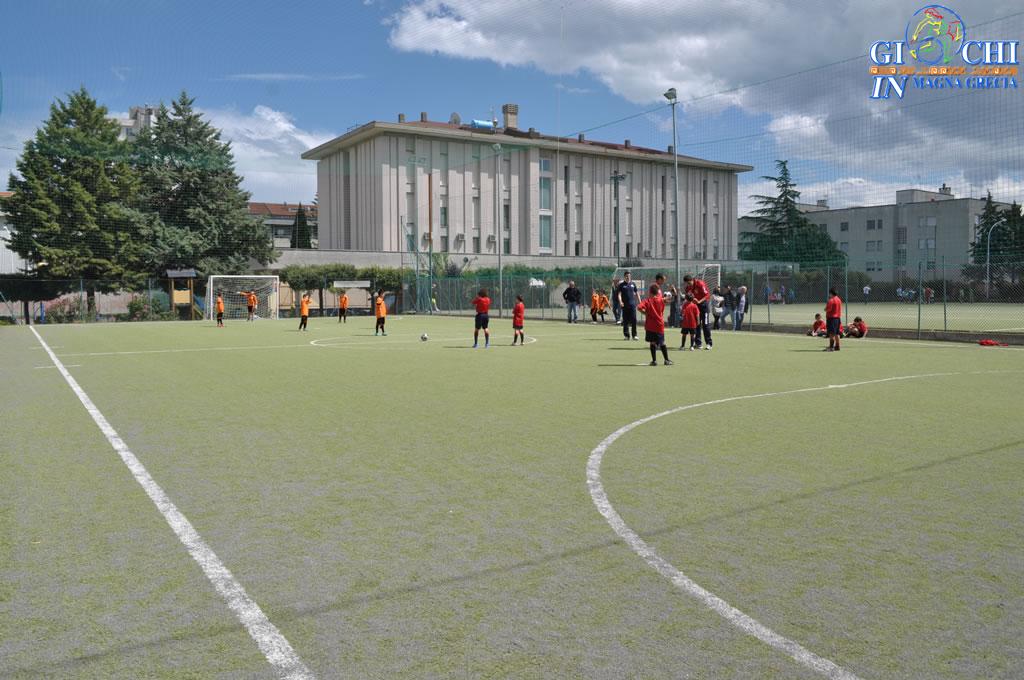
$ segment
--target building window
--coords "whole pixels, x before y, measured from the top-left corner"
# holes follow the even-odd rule
[[[548,158],[540,158],[540,172],[551,172],[551,160]]]
[[[866,244],[866,250],[867,252],[871,252],[875,251],[875,241],[867,241]]]
[[[448,252],[449,249],[448,244],[448,236],[441,236],[440,241],[440,250],[443,252]]]
[[[473,253],[480,253],[480,238],[481,237],[477,236],[472,238]]]
[[[570,255],[570,243],[568,239],[566,239],[565,241],[564,239],[563,249],[563,253],[566,257]]]
[[[576,166],[577,182],[575,189],[576,196],[582,196],[583,180],[583,166]]]
[[[582,205],[578,203],[575,207],[575,220],[573,225],[573,229],[574,233],[579,233],[581,228],[582,220]]]
[[[626,211],[626,228],[625,232],[628,236],[632,234],[632,208],[627,206]]]
[[[593,242],[588,240],[587,245],[587,252],[588,256],[593,256],[594,254],[594,249]]]
[[[567,202],[564,206],[564,217],[563,228],[565,232],[570,232],[570,207]]]
[[[848,252],[849,246],[849,242],[841,242],[840,241],[839,246],[840,251],[845,253]]]
[[[481,224],[481,212],[480,199],[478,196],[474,196],[472,200],[473,220],[471,227],[474,229],[479,229]]]
[[[540,210],[551,210],[552,199],[551,184],[551,178],[547,177],[540,177]]]
[[[883,250],[883,242],[882,240],[878,240],[877,242],[876,240],[876,251],[878,252],[882,252]]]
[[[930,260],[926,262],[926,269],[930,271],[934,271],[936,268],[936,263],[934,260]]]
[[[827,224],[819,224],[818,226],[821,232],[826,233],[827,233]]]
[[[551,215],[540,215],[540,223],[539,246],[542,249],[546,249],[550,250],[551,246]]]
[[[581,241],[577,240],[576,242],[575,240],[575,255],[580,257],[581,253]]]
[[[702,206],[707,207],[708,187],[708,183],[706,179],[702,181]]]
[[[631,246],[633,245],[627,242],[625,251],[626,253],[626,258],[628,258],[632,257]]]
[[[414,153],[415,149],[416,141],[414,136],[407,136],[405,139],[405,145],[406,151],[410,153]]]
[[[661,229],[661,236],[663,240],[666,238],[666,211],[662,210],[660,215]]]
[[[847,222],[841,222],[840,225],[840,232],[845,232],[849,230],[849,223]]]
[[[907,261],[907,250],[901,249],[897,250],[895,258],[895,265],[905,265]]]
[[[900,227],[896,229],[896,244],[907,244],[907,227]]]
[[[667,177],[664,173],[661,176],[661,202],[664,203],[666,199],[666,189]]]
[[[503,228],[505,232],[510,230],[511,215],[511,211],[510,204],[506,203],[503,206]]]
[[[880,231],[883,227],[883,220],[879,218],[876,222],[876,229]]]
[[[447,206],[440,206],[440,216],[439,218],[441,227],[446,228],[448,227],[448,210]]]
[[[568,187],[570,179],[570,169],[567,164],[564,168],[563,190],[568,197]]]
[[[509,238],[504,238],[503,243],[503,250],[505,255],[511,254],[511,242]]]
[[[874,230],[875,228],[875,220],[867,220],[866,229],[869,230]]]

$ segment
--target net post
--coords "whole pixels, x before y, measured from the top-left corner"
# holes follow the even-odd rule
[[[944,328],[944,332],[948,330],[947,305],[947,285],[946,280],[945,255],[941,256],[943,295],[943,308]]]
[[[921,309],[923,293],[923,262],[919,260],[918,273],[917,304],[918,317],[917,324],[917,339],[921,340],[922,322],[922,309]]]
[[[766,263],[765,266],[766,281],[765,285],[766,293],[767,323],[770,329],[771,325],[771,298],[770,275],[770,264]]]

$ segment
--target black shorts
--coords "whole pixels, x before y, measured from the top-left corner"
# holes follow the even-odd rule
[[[513,323],[513,328],[514,330],[519,331],[523,330],[524,326],[521,324],[518,325],[514,324]]]
[[[248,311],[251,315],[255,310],[255,307],[251,305],[249,305],[250,306],[247,306]]]
[[[665,344],[664,339],[664,334],[652,331],[645,330],[645,342],[661,345]]]
[[[696,335],[698,329],[694,327],[682,327],[681,329],[681,333],[684,334],[688,333],[692,335]]]
[[[489,325],[489,315],[486,313],[477,313],[475,319],[475,328],[479,330],[480,329],[488,329]]]
[[[826,321],[826,331],[828,335],[840,335],[841,318],[828,318]]]
[[[224,313],[222,312],[218,312],[216,317],[218,322],[222,321]]]

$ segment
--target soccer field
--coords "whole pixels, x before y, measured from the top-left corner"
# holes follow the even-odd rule
[[[619,327],[527,321],[528,345],[512,348],[509,320],[492,319],[492,348],[472,350],[472,319],[389,317],[387,337],[373,337],[373,319],[311,319],[309,333],[296,332],[297,321],[98,324],[35,328],[81,391],[77,396],[31,328],[0,327],[3,427],[0,449],[0,676],[16,678],[337,678],[816,678],[1018,678],[1024,676],[1024,494],[1024,437],[1019,422],[1024,352],[1014,348],[879,340],[844,341],[842,353],[823,353],[824,340],[789,335],[719,333],[712,352],[672,351],[673,366],[651,366],[646,343],[623,341]]]
[[[923,331],[964,331],[978,333],[1024,333],[1024,305],[1019,304],[979,303],[970,304],[950,303],[944,308],[940,301],[932,304],[920,306],[920,326]],[[856,299],[846,303],[844,322],[860,314],[870,328],[887,329],[918,329],[918,304],[870,303],[866,305]],[[814,319],[814,314],[823,312],[824,303],[799,303],[801,304],[771,305],[770,316],[772,324],[810,327]],[[764,305],[753,306],[752,323],[768,323],[769,308]]]

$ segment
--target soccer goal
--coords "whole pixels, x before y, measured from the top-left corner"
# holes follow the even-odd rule
[[[267,275],[215,275],[209,277],[207,286],[206,307],[206,319],[216,318],[216,297],[219,292],[223,297],[226,319],[246,319],[248,314],[247,293],[253,291],[257,298],[256,317],[263,319],[277,319],[279,306],[279,277]]]
[[[614,279],[622,280],[626,271],[630,271],[632,279],[638,286],[645,289],[649,284],[654,282],[657,274],[661,273],[665,275],[669,283],[682,284],[682,282],[671,281],[674,277],[673,267],[617,267],[612,275]],[[683,263],[681,275],[690,274],[705,281],[710,291],[721,285],[721,263],[703,263],[690,261]]]

